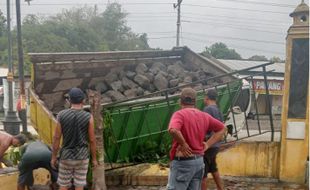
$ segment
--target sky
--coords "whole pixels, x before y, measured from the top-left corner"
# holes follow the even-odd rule
[[[194,0],[183,0],[181,4],[181,23],[180,46],[186,46],[196,52],[201,52],[206,48],[217,42],[223,42],[230,48],[234,49],[245,59],[255,55],[263,55],[269,58],[276,56],[285,59],[285,40],[288,29],[292,23],[292,18],[288,16],[297,6],[302,0]],[[48,1],[46,0],[32,0],[30,5],[21,0],[21,11],[22,17],[28,14],[38,14],[42,16],[52,16],[60,12],[64,9],[69,9],[73,7],[92,6],[97,5],[99,11],[104,11],[106,7],[107,3],[117,2],[121,4],[124,11],[128,13],[127,24],[135,33],[147,33],[149,40],[149,45],[154,48],[170,49],[176,45],[176,30],[177,10],[172,6],[178,0],[78,0],[59,0]],[[15,0],[10,0],[12,23],[16,20],[15,11]],[[0,9],[6,16],[6,0],[0,0]],[[309,0],[304,1],[309,5]]]

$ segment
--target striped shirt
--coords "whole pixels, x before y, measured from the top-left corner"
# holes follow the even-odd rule
[[[89,157],[88,138],[88,128],[91,116],[89,112],[82,110],[67,109],[62,111],[58,115],[58,122],[60,123],[63,137],[63,141],[62,146],[60,153],[60,160],[84,160]]]

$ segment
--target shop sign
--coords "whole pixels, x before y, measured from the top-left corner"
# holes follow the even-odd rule
[[[280,95],[283,94],[284,85],[284,81],[280,80],[269,80],[267,81],[268,85],[269,93],[272,94]],[[264,80],[259,80],[255,79],[253,82],[253,85],[252,85],[255,91],[261,94],[266,94],[266,89]]]

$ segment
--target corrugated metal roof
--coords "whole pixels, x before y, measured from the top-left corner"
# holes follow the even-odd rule
[[[269,76],[266,78],[269,80],[284,80],[284,77]],[[253,79],[264,79],[264,77],[262,76],[253,76]],[[249,75],[239,75],[239,78],[244,78],[248,76]]]
[[[244,69],[259,65],[264,64],[269,62],[267,61],[260,61],[242,60],[231,60],[217,59],[232,70],[230,71],[235,71]],[[284,73],[285,71],[285,63],[275,63],[271,65],[268,65],[266,68],[267,71],[271,70],[275,70],[272,72],[280,73]],[[263,70],[261,68],[257,68],[250,71],[257,71],[259,72]]]

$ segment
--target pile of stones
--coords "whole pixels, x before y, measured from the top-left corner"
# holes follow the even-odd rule
[[[212,74],[205,70],[197,67],[196,65],[189,63],[185,63],[181,61],[176,61],[174,62],[163,62],[141,63],[135,65],[131,65],[114,68],[100,81],[92,82],[89,84],[89,88],[100,92],[102,96],[101,102],[106,103],[114,102],[115,101],[133,98],[139,96],[145,95],[166,89],[175,87],[209,78]],[[179,92],[179,89],[169,91],[169,94],[173,94]],[[196,85],[194,86],[197,88],[207,84],[203,82]]]

